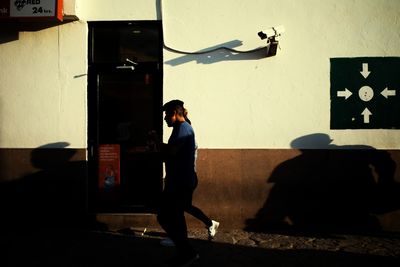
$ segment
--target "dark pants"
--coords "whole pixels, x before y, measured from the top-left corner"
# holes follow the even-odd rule
[[[202,210],[195,206],[191,204],[191,205],[185,208],[185,212],[186,212],[193,216],[204,223],[206,227],[210,227],[212,225],[212,221],[211,220]],[[195,174],[196,178],[195,179],[195,183],[194,187],[192,191],[192,196],[194,191],[197,187],[198,183],[197,174]]]
[[[173,187],[166,184],[165,189],[162,194],[159,212],[157,218],[160,225],[175,244],[176,247],[179,254],[183,254],[194,253],[194,250],[190,244],[188,239],[187,228],[186,222],[184,214],[185,210],[192,206],[192,202],[193,188],[177,187]]]
[[[186,212],[193,216],[202,222],[203,222],[206,227],[210,227],[212,224],[212,222],[210,218],[201,210],[197,207],[192,205],[191,206],[185,209],[185,213]]]

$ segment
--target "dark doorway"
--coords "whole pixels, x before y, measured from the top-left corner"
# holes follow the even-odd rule
[[[154,209],[159,194],[162,188],[162,163],[157,159],[156,154],[149,150],[146,143],[147,133],[152,129],[162,134],[162,33],[160,21],[126,21],[122,22],[89,22],[89,56],[88,97],[89,145],[89,207],[92,211],[105,212],[148,212]]]

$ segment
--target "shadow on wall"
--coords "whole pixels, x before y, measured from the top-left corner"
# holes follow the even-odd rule
[[[268,57],[269,50],[269,46],[259,48],[247,51],[239,52],[234,52],[239,50],[234,50],[234,46],[235,47],[242,45],[242,41],[238,40],[233,40],[194,52],[183,52],[172,49],[168,47],[164,46],[165,49],[175,53],[186,54],[183,56],[179,57],[166,61],[165,63],[172,66],[175,66],[187,63],[195,60],[197,64],[211,64],[223,61],[251,60],[257,60],[262,59]]]
[[[250,51],[246,51],[242,53],[238,53],[228,50],[242,45],[242,41],[238,40],[233,40],[227,42],[210,47],[194,52],[187,52],[176,50],[166,46],[164,42],[164,49],[177,53],[184,54],[183,56],[172,59],[165,62],[167,64],[171,66],[175,66],[187,63],[195,60],[197,64],[209,64],[216,63],[222,61],[245,60],[256,60],[264,58],[268,56],[269,46],[264,48],[256,49]],[[162,21],[162,0],[156,0],[157,19]],[[223,50],[222,47],[228,48]]]
[[[4,27],[6,28],[2,28],[2,29],[0,32],[0,44],[2,44],[18,40],[19,38],[19,34],[17,29],[14,28],[16,27]]]
[[[59,142],[36,148],[31,153],[31,164],[37,171],[6,181],[1,177],[3,181],[0,184],[0,212],[2,215],[2,219],[0,223],[3,226],[22,228],[23,229],[35,227],[70,227],[81,226],[88,223],[87,219],[86,201],[87,165],[86,161],[70,161],[77,151],[76,149],[65,149],[70,144],[63,142]],[[13,162],[11,168],[19,168],[18,164]]]
[[[62,25],[72,21],[61,21],[63,22],[55,21],[22,21],[12,20],[14,21],[1,22],[0,40],[0,44],[6,43],[19,40],[19,32],[35,32]]]
[[[315,232],[334,232],[361,233],[380,231],[381,227],[376,215],[383,214],[400,209],[400,184],[394,180],[396,165],[388,152],[375,149],[369,146],[359,145],[339,146],[331,144],[331,140],[327,134],[312,134],[293,140],[290,147],[300,149],[301,154],[278,165],[268,179],[267,184],[272,182],[273,186],[264,205],[253,218],[247,220],[247,230],[267,232],[272,231],[284,231],[289,230]],[[323,149],[303,149],[303,147],[319,147]]]

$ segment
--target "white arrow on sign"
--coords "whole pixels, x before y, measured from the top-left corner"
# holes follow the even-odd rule
[[[395,96],[396,94],[396,90],[390,90],[386,87],[381,93],[381,95],[388,99],[389,96]]]
[[[341,91],[337,91],[337,96],[340,97],[345,97],[346,101],[352,94],[351,90],[350,92],[346,87],[345,90]]]
[[[362,66],[362,71],[360,72],[362,76],[366,79],[369,75],[371,73],[368,69],[368,63],[363,63]]]
[[[360,114],[363,115],[364,123],[369,123],[369,121],[370,123],[369,118],[372,114],[369,110],[368,108],[365,108],[363,112]]]

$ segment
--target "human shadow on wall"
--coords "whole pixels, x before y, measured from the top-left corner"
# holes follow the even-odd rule
[[[74,149],[65,149],[70,144],[63,142],[44,145],[31,151],[31,172],[25,175],[0,183],[0,211],[2,218],[0,225],[6,229],[31,229],[37,227],[43,228],[72,227],[77,227],[86,226],[89,222],[86,209],[87,179],[87,165],[85,160],[71,160],[78,150]]]
[[[247,230],[268,232],[273,231],[288,231],[321,232],[370,233],[382,230],[377,215],[400,209],[400,184],[394,180],[396,165],[387,151],[379,150],[369,146],[359,145],[338,146],[332,144],[329,136],[325,134],[311,134],[294,140],[291,144],[291,148],[299,148],[301,154],[278,165],[268,179],[267,183],[273,183],[272,188],[263,207],[259,210],[253,219],[247,220]],[[318,147],[323,149],[302,149],[302,147]]]

